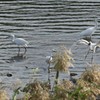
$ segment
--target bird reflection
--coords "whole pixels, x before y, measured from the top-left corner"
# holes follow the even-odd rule
[[[20,62],[26,59],[27,58],[26,55],[16,55],[18,56],[14,56],[9,59],[10,60],[6,62],[10,63],[15,62]]]

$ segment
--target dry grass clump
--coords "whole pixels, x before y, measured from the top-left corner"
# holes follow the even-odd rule
[[[62,82],[55,86],[53,95],[52,100],[69,100],[68,97],[68,92],[72,92],[70,91],[72,90],[74,86],[72,82],[67,80],[63,80]]]
[[[55,80],[56,78],[55,83],[56,84],[58,84],[59,72],[66,71],[68,71],[70,66],[73,66],[72,61],[73,63],[72,53],[67,49],[63,46],[64,47],[62,47],[57,51],[56,52],[55,54],[54,52],[53,59],[52,63],[54,64],[54,68],[56,71],[56,75]]]
[[[81,80],[82,79],[91,83],[93,83],[100,86],[100,68],[99,70],[100,66],[100,64],[98,68],[98,65],[93,65],[92,67],[88,69],[84,72],[83,73],[81,76]]]
[[[68,80],[64,80],[58,84],[57,87],[61,88],[62,89],[66,89],[67,91],[74,87],[74,84],[70,81]]]
[[[71,94],[71,97],[75,99],[73,100],[96,100],[96,96],[94,95],[93,94],[90,88],[88,87],[84,87],[86,86],[82,87],[77,85],[74,90]]]
[[[0,100],[9,100],[9,98],[6,91],[4,90],[0,90]]]
[[[83,73],[80,78],[80,79],[77,80],[77,86],[83,87],[81,88],[83,89],[79,92],[84,93],[85,93],[85,94],[87,98],[87,100],[89,99],[90,100],[96,100],[96,95],[97,97],[100,93],[100,71],[98,66],[97,65],[93,65],[92,67],[88,69],[84,72]]]
[[[91,85],[92,84],[88,84],[90,83],[86,81],[80,78],[80,79],[77,80],[77,85],[83,87],[90,87]]]
[[[81,88],[80,93],[85,95],[86,100],[96,100],[96,95],[97,97],[100,93],[100,87],[99,87],[96,85],[82,79],[79,79],[77,82],[77,86],[82,87],[82,90]]]
[[[47,85],[44,84],[44,83],[37,81],[32,82],[34,83],[27,84],[27,85],[24,89],[24,90],[26,93],[25,98],[24,96],[25,99],[23,100],[49,100],[49,91]]]
[[[74,66],[72,64],[73,58],[71,57],[72,55],[72,53],[64,47],[61,47],[53,56],[53,61],[54,67],[56,71],[67,71],[70,66]]]

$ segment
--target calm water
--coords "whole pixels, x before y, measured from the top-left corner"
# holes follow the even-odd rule
[[[98,20],[98,27],[96,31],[93,35],[93,39],[94,41],[98,41],[100,37],[99,31],[100,31],[99,25],[100,17],[100,0],[26,0],[14,0],[10,1],[0,1],[0,78],[6,87],[7,86],[9,90],[10,85],[11,87],[11,82],[13,82],[18,78],[20,78],[24,83],[28,82],[33,78],[38,78],[42,80],[47,80],[47,66],[48,66],[45,61],[45,57],[52,54],[52,49],[57,49],[62,45],[67,46],[65,47],[70,48],[73,43],[78,39],[79,39],[79,33],[87,28],[95,25],[95,23],[94,19],[97,18]],[[87,51],[86,46],[82,45],[81,45],[76,49],[72,50],[75,61],[74,63],[75,67],[76,68],[70,69],[70,70],[79,74],[80,75],[82,71],[83,73],[85,66],[86,68],[86,62],[90,62],[91,54],[88,57],[86,61],[85,61],[84,62],[84,57]],[[15,37],[20,37],[25,39],[30,42],[27,51],[26,58],[19,58],[19,59],[16,57],[17,53],[17,46],[11,43],[10,39],[5,38],[10,34],[14,34],[17,36]],[[95,54],[94,59],[95,63],[99,63],[100,55],[99,49],[98,52]],[[32,69],[37,67],[41,70],[36,74],[33,74]],[[10,77],[7,77],[6,74],[10,73],[14,76]],[[23,52],[23,47],[21,52]]]

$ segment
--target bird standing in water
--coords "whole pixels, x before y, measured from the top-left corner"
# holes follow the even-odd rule
[[[52,59],[52,56],[46,56],[46,62],[48,65],[48,82],[50,86],[50,65],[52,61],[53,57]]]
[[[16,38],[15,35],[11,34],[11,36],[12,42],[16,44],[17,46],[18,44],[18,57],[20,54],[20,46],[23,46],[25,49],[24,53],[23,54],[23,55],[26,54],[27,48],[26,48],[29,43],[27,43],[29,42],[22,38]]]
[[[76,43],[81,43],[89,46],[89,49],[85,57],[86,60],[87,56],[88,55],[90,50],[92,51],[92,55],[91,62],[93,61],[93,54],[96,52],[97,48],[100,48],[100,41],[96,43],[93,43],[93,42],[82,39],[80,40]]]

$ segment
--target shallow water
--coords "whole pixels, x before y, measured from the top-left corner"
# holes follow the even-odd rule
[[[42,80],[47,80],[47,66],[48,66],[45,61],[45,57],[52,54],[52,49],[56,49],[56,50],[62,45],[67,46],[65,47],[70,48],[73,43],[79,39],[79,33],[87,28],[95,25],[95,18],[99,19],[98,20],[98,27],[96,31],[93,35],[92,37],[94,41],[99,41],[100,36],[99,32],[100,28],[99,29],[100,11],[100,1],[98,0],[45,0],[27,0],[29,1],[21,0],[16,0],[12,1],[8,0],[10,1],[0,1],[0,77],[5,86],[10,87],[12,83],[13,82],[18,78],[20,78],[23,82],[27,83],[28,82],[33,78],[33,79],[38,78]],[[84,62],[84,57],[87,51],[87,47],[83,45],[79,45],[78,48],[73,48],[72,53],[73,51],[73,56],[75,61],[74,64],[75,68],[69,70],[78,73],[78,74],[77,78],[84,70],[86,66],[86,62],[90,62],[91,57],[91,53],[88,57]],[[27,50],[27,52],[26,57],[22,58],[18,58],[17,56],[17,52],[18,50],[17,46],[11,43],[10,39],[6,37],[11,34],[15,34],[17,36],[15,37],[20,37],[25,39],[30,42],[29,43]],[[95,54],[94,58],[94,62],[98,64],[99,63],[100,53],[98,48],[98,52]],[[39,72],[34,74],[33,69],[38,67],[39,68]],[[7,77],[7,73],[11,73],[13,77]],[[63,76],[62,74],[62,78],[66,78],[67,76],[68,75]],[[24,52],[22,47],[21,52]],[[54,74],[52,71],[52,76],[54,76]]]

